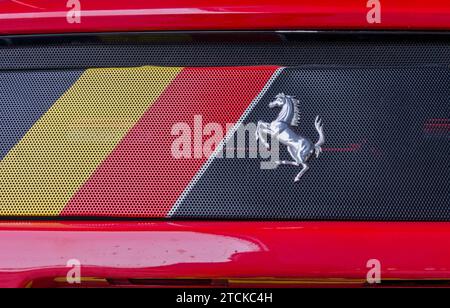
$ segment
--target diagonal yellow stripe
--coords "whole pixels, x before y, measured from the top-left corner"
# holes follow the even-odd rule
[[[181,68],[139,67],[141,68],[122,68],[90,69],[84,72],[77,82],[61,97],[25,135],[22,139],[0,162],[0,215],[11,216],[57,216],[71,197],[88,178],[96,168],[115,147],[118,143],[181,70]]]

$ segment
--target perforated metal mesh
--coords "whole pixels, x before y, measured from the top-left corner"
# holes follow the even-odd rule
[[[4,154],[0,162],[0,216],[58,216],[77,190],[88,180],[90,176],[102,162],[112,151],[181,70],[176,68],[142,67],[138,68],[91,69],[82,73],[76,72],[31,73],[27,72],[0,73],[2,84],[0,95],[3,102],[0,108],[3,137],[0,142]],[[36,93],[25,98],[15,91],[25,87],[27,93]],[[40,94],[39,86],[45,86],[45,95]],[[87,215],[86,211],[80,208],[79,215]]]
[[[446,68],[366,69],[303,69],[290,68],[283,71],[245,121],[255,123],[260,120],[270,122],[275,119],[279,110],[268,109],[268,104],[279,92],[294,95],[300,102],[301,120],[298,128],[294,128],[297,133],[317,141],[318,135],[314,128],[314,118],[318,115],[323,119],[326,141],[323,153],[310,163],[311,168],[297,183],[293,181],[301,167],[283,165],[273,170],[261,170],[260,165],[261,159],[233,159],[219,158],[213,161],[176,210],[174,217],[181,218],[290,219],[389,220],[450,220],[450,136],[448,128],[450,109],[450,70]],[[285,148],[281,144],[281,160],[292,160]],[[246,148],[247,158],[250,151]]]
[[[261,67],[241,68],[184,68],[171,82],[164,91],[115,148],[96,169],[85,184],[81,187],[64,208],[61,215],[68,216],[84,215],[93,216],[148,217],[165,217],[180,195],[206,160],[201,141],[207,139],[206,135],[202,137],[203,129],[212,122],[225,128],[227,123],[233,123],[238,119],[274,72],[275,68]],[[173,149],[178,147],[174,145],[180,134],[179,127],[193,138],[188,138],[187,155],[182,157],[175,156]],[[152,85],[147,83],[148,89],[142,89],[144,94]],[[200,143],[197,147],[198,141],[193,141],[200,136]],[[245,88],[241,87],[244,79],[246,83]],[[200,155],[196,152],[200,148]]]
[[[239,33],[222,37],[189,35],[167,40],[150,35],[136,40],[104,36],[66,39],[0,38],[0,216],[132,217],[191,219],[403,220],[450,221],[450,86],[450,40],[445,37],[429,38],[414,36],[402,37],[340,36],[252,35],[238,38]],[[315,141],[314,119],[317,114],[323,119],[326,141],[322,155],[311,161],[311,168],[297,184],[292,181],[300,168],[293,166],[281,166],[272,170],[261,170],[260,164],[263,158],[212,159],[205,168],[206,158],[175,159],[171,156],[172,124],[183,122],[193,128],[194,116],[201,115],[204,122],[233,123],[243,116],[244,123],[274,120],[279,110],[267,108],[268,103],[280,92],[295,96],[300,100],[301,122],[295,131]],[[276,68],[252,67],[248,65],[279,65],[288,67],[272,83],[268,83]],[[281,147],[281,159],[291,160],[285,149]],[[143,65],[157,65],[166,67],[118,68]],[[249,142],[243,149],[247,157],[250,150]],[[181,69],[176,66],[207,67]]]
[[[148,65],[165,66],[184,66],[188,67],[269,65],[290,66],[342,66],[391,67],[443,65],[450,65],[450,39],[448,34],[437,36],[430,33],[422,33],[417,35],[368,33],[292,33],[288,34],[272,33],[233,33],[223,34],[219,33],[208,34],[170,34],[125,34],[111,35],[59,36],[19,38],[0,38],[0,69],[56,69],[104,67],[124,67]]]

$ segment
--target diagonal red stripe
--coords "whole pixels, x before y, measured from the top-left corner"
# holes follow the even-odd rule
[[[99,167],[68,203],[62,212],[61,216],[105,216],[164,217],[197,172],[206,161],[208,157],[183,159],[174,159],[171,149],[173,141],[178,137],[171,134],[172,126],[178,123],[186,123],[193,129],[195,116],[202,115],[203,125],[210,123],[220,123],[224,129],[227,123],[233,123],[237,121],[252,101],[262,89],[274,72],[277,67],[244,67],[240,68],[186,68],[179,74],[104,162]]]

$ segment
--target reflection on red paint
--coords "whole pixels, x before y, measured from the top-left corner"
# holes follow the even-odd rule
[[[364,1],[346,0],[318,0],[314,1],[298,0],[285,0],[281,2],[274,0],[243,0],[239,1],[209,0],[168,0],[164,1],[148,0],[133,0],[123,1],[97,0],[83,1],[81,23],[69,24],[66,19],[67,8],[66,1],[28,0],[22,1],[0,1],[0,34],[87,32],[126,31],[196,30],[226,30],[237,29],[241,30],[298,29],[411,29],[435,29],[440,30],[449,29],[450,10],[447,0],[421,1],[400,0],[383,2],[382,24],[368,24],[365,17],[368,11]],[[26,6],[16,2],[26,2]]]
[[[82,276],[110,279],[178,279],[182,278],[203,279],[246,279],[250,280],[270,277],[273,281],[291,279],[357,279],[363,283],[367,273],[366,264],[368,260],[376,258],[382,262],[382,278],[387,279],[448,279],[450,275],[450,223],[318,222],[149,222],[100,222],[23,222],[17,223],[0,222],[0,287],[26,286],[29,282],[47,278],[66,277],[67,272],[66,263],[69,259],[79,259],[82,265]]]

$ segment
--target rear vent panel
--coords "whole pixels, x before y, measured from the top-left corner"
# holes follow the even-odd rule
[[[96,36],[4,37],[0,41],[0,94],[0,216],[17,217],[128,217],[178,219],[383,220],[450,221],[450,38],[443,34],[416,35],[412,34],[324,33],[283,34],[279,33],[173,33]],[[257,143],[254,130],[259,121],[262,129],[279,130],[281,141],[278,152],[273,144],[277,134],[267,138],[272,151],[265,150],[261,139]],[[313,148],[308,150],[308,139],[314,144],[319,138],[320,123],[314,124],[319,115],[325,140],[317,159]],[[310,168],[294,183],[296,177],[302,169],[302,162]],[[289,112],[300,115],[297,122]],[[277,166],[274,160],[288,162]],[[292,110],[286,107],[292,101]]]

